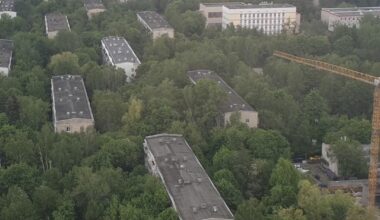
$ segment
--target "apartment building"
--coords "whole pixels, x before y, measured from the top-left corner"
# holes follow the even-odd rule
[[[213,72],[209,70],[194,70],[192,71],[188,71],[187,74],[190,80],[193,84],[197,84],[201,80],[210,80],[216,82],[222,89],[226,94],[226,99],[220,107],[220,111],[221,115],[220,124],[227,125],[230,121],[230,117],[235,113],[240,113],[240,122],[247,124],[248,127],[253,128],[257,128],[259,121],[258,116],[258,112],[254,110],[254,108],[249,105],[245,100],[238,95],[236,91],[231,88],[220,76]]]
[[[3,15],[7,15],[12,18],[16,17],[17,15],[17,13],[15,9],[15,0],[0,0],[0,20],[2,16]]]
[[[152,11],[143,11],[137,13],[137,17],[139,22],[146,28],[151,32],[153,40],[154,40],[162,36],[166,36],[170,38],[174,38],[174,30],[170,25],[166,20],[164,20],[166,19],[156,12]]]
[[[70,26],[68,21],[67,16],[63,15],[59,13],[53,13],[45,15],[45,23],[46,35],[47,35],[49,39],[51,39],[55,38],[59,31],[71,31]]]
[[[227,26],[232,25],[236,27],[239,26],[243,28],[252,29],[256,29],[263,32],[264,34],[271,35],[279,34],[283,32],[290,33],[299,33],[300,18],[300,14],[296,12],[296,7],[292,5],[288,4],[282,4],[262,3],[257,5],[249,4],[240,5],[236,4],[234,5],[223,5],[223,10],[222,27],[224,30]]]
[[[87,15],[90,20],[93,16],[94,16],[105,11],[106,9],[102,2],[102,0],[84,0],[84,6],[87,12]]]
[[[244,5],[244,3],[240,2],[223,2],[219,3],[200,3],[199,10],[201,13],[206,19],[206,27],[215,26],[222,26],[223,16],[223,6],[226,5]]]
[[[122,37],[110,36],[104,38],[101,40],[103,60],[105,64],[108,64],[124,70],[126,77],[127,82],[130,82],[136,75],[136,69],[141,63],[139,59],[127,41]]]
[[[51,80],[52,102],[53,119],[54,129],[56,133],[60,133],[65,132],[69,133],[84,132],[94,127],[94,119],[89,101],[85,87],[84,82],[81,76],[73,75],[64,75],[60,76],[53,76]]]
[[[0,75],[7,76],[9,75],[9,71],[11,70],[11,66],[13,49],[13,41],[5,39],[0,39]]]
[[[334,31],[335,27],[339,25],[341,25],[349,27],[355,27],[359,28],[360,24],[360,21],[362,17],[369,14],[379,18],[380,14],[380,7],[356,7],[354,8],[322,8],[321,11],[321,20],[328,25],[328,30],[330,31]]]
[[[233,220],[233,215],[206,172],[188,144],[182,135],[174,134],[160,134],[156,135],[145,137],[144,143],[145,161],[147,167],[151,173],[161,179],[169,196],[173,207],[177,212],[180,220]]]

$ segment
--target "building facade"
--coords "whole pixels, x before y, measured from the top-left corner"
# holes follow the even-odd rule
[[[330,144],[322,143],[322,151],[321,149],[322,155],[322,165],[323,167],[328,169],[333,172],[336,176],[341,176],[340,172],[339,171],[339,162],[334,153],[332,149]],[[369,163],[370,145],[368,144],[362,144],[361,146],[363,151],[363,155]]]
[[[51,39],[55,38],[59,31],[71,31],[70,26],[68,21],[67,16],[57,13],[53,13],[45,15],[45,23],[46,35],[47,35],[49,39]]]
[[[129,44],[125,39],[125,38],[113,36],[103,38],[101,41],[103,60],[105,64],[108,64],[124,70],[126,77],[127,82],[130,82],[136,75],[136,70],[141,63],[139,59]]]
[[[145,161],[147,167],[152,174],[161,179],[170,198],[173,208],[177,211],[178,215],[181,220],[232,220],[233,216],[230,210],[214,185],[203,167],[182,135],[174,134],[160,134],[156,135],[145,137],[144,143]]]
[[[0,0],[0,20],[2,16],[2,15],[6,15],[12,18],[15,18],[17,15],[17,13],[15,9],[15,0]]]
[[[300,18],[300,14],[297,13],[295,6],[287,4],[270,4],[264,3],[266,4],[252,5],[254,4],[234,5],[223,5],[223,9],[222,28],[224,29],[231,25],[238,27],[250,29],[255,29],[263,32],[264,34],[271,35],[279,34],[283,32],[290,33],[299,33]]]
[[[327,24],[328,26],[328,30],[330,31],[334,31],[335,27],[341,25],[349,27],[357,27],[357,29],[360,25],[360,21],[362,17],[368,14],[370,14],[376,17],[380,17],[380,7],[358,7],[354,8],[322,8],[321,11],[321,21]]]
[[[7,76],[9,75],[9,71],[11,70],[11,66],[13,49],[14,45],[13,46],[13,41],[5,39],[0,39],[0,75]]]
[[[106,9],[102,2],[102,0],[84,0],[84,6],[87,12],[87,15],[89,19],[90,19],[96,15],[105,11]]]
[[[213,81],[219,85],[226,94],[226,99],[220,107],[221,119],[221,124],[226,125],[230,123],[230,119],[232,115],[238,113],[240,116],[240,122],[247,124],[248,127],[253,128],[257,128],[259,121],[258,116],[258,112],[254,110],[254,108],[250,106],[247,102],[238,95],[236,91],[231,88],[220,76],[213,72],[209,70],[195,70],[191,71],[188,71],[187,74],[190,80],[193,84],[197,84],[198,81],[203,80],[209,80]]]
[[[174,30],[170,25],[161,15],[156,12],[152,11],[143,11],[137,13],[137,17],[139,22],[147,29],[151,32],[153,40],[163,36],[166,36],[170,38],[174,38]]]
[[[85,132],[89,129],[94,128],[94,119],[89,101],[85,87],[84,82],[81,76],[73,75],[65,75],[61,76],[53,76],[51,80],[52,100],[52,104],[53,118],[54,129],[56,133],[63,133],[61,132],[74,133]]]
[[[238,2],[224,2],[220,3],[200,3],[199,10],[201,13],[206,19],[206,27],[215,26],[222,26],[223,16],[223,6],[226,5],[244,5],[244,3]]]

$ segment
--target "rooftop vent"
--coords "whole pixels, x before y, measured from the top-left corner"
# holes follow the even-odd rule
[[[205,203],[201,203],[201,208],[203,209],[207,208],[207,204]]]
[[[61,102],[64,100],[61,98],[58,100]]]
[[[197,213],[198,209],[197,207],[193,206],[192,209],[193,213]]]
[[[58,88],[59,91],[63,90],[61,89],[63,88]]]
[[[180,166],[180,169],[184,169],[185,167],[184,163],[183,165],[182,163]]]
[[[164,162],[168,162],[169,160],[170,159],[166,158],[165,157]]]
[[[197,178],[198,183],[200,183],[204,180],[200,177]]]
[[[215,214],[218,210],[217,206],[213,206],[212,209]]]
[[[76,97],[78,98],[75,100],[80,101],[80,97]]]
[[[178,179],[178,184],[183,184],[183,180],[182,179]]]
[[[83,111],[80,111],[79,114],[82,115],[83,115]]]
[[[66,112],[67,115],[70,115],[70,112]]]
[[[174,143],[177,139],[176,138],[172,138],[172,140]]]
[[[184,160],[185,162],[188,160],[187,156],[184,156],[183,158],[183,162]]]

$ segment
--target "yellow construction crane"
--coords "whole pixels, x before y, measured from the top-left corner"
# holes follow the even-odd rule
[[[374,92],[373,103],[372,126],[371,143],[370,158],[370,162],[368,182],[369,185],[368,190],[368,203],[369,207],[374,207],[377,187],[377,169],[379,152],[380,136],[380,78],[356,71],[339,66],[320,61],[296,56],[283,52],[279,51],[275,51],[273,55],[296,63],[302,64],[332,73],[363,82],[371,85],[375,87]]]

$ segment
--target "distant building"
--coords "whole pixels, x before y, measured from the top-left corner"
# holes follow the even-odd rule
[[[15,9],[15,0],[0,0],[0,20],[3,14],[6,15],[7,15],[12,18],[15,18],[17,15],[17,13]]]
[[[65,75],[61,76],[53,76],[51,80],[52,100],[53,121],[54,125],[54,129],[56,133],[66,132],[69,133],[84,132],[88,129],[94,127],[94,119],[87,94],[83,80],[81,76],[71,75]]]
[[[330,144],[322,143],[322,165],[324,168],[328,168],[331,171],[337,176],[341,176],[339,170],[339,162],[337,158],[335,156]],[[363,154],[364,156],[367,160],[369,163],[370,145],[368,144],[362,144]]]
[[[223,16],[223,6],[226,5],[245,5],[245,3],[239,2],[222,2],[220,3],[200,3],[199,11],[200,11],[202,15],[206,18],[206,27],[215,26],[222,26]]]
[[[146,137],[144,143],[144,151],[146,155],[146,164],[150,172],[161,179],[164,184],[167,191],[173,207],[177,212],[181,220],[232,220],[233,216],[231,212],[199,161],[186,141],[181,135],[173,134],[160,134]]]
[[[252,29],[256,29],[263,32],[264,34],[271,35],[279,34],[283,32],[292,33],[299,33],[300,18],[300,14],[297,13],[295,6],[288,4],[282,4],[262,3],[258,5],[248,4],[241,5],[237,4],[231,4],[223,5],[223,11],[222,28],[225,29],[228,25],[239,26],[243,28]]]
[[[166,36],[170,38],[174,38],[174,30],[169,24],[161,15],[156,12],[152,11],[143,11],[137,13],[137,17],[139,22],[143,24],[145,28],[147,28],[152,34],[153,39],[156,39],[162,36]]]
[[[103,59],[104,63],[123,69],[127,77],[127,81],[129,82],[135,77],[137,68],[141,63],[140,61],[129,44],[125,39],[121,37],[110,36],[104,38],[101,40],[102,48]]]
[[[9,72],[11,68],[12,55],[13,51],[13,41],[4,39],[0,39],[0,75],[8,76]]]
[[[370,14],[376,17],[380,17],[380,7],[356,7],[354,8],[322,8],[321,11],[321,20],[328,25],[328,30],[330,31],[334,31],[335,27],[339,25],[343,25],[349,27],[359,27],[361,18],[365,15]]]
[[[59,31],[65,31],[63,30],[71,31],[70,26],[68,21],[67,16],[57,13],[51,13],[53,14],[49,14],[45,15],[45,23],[46,35],[47,35],[49,39],[53,39],[57,35]]]
[[[230,121],[231,115],[238,112],[240,115],[240,122],[247,124],[251,128],[257,128],[259,120],[258,117],[258,112],[253,109],[245,100],[238,95],[236,91],[231,88],[220,76],[213,72],[209,70],[194,70],[192,71],[188,71],[187,75],[192,83],[195,84],[201,80],[210,80],[216,82],[226,93],[227,98],[225,102],[220,106],[220,111],[222,115],[222,124],[227,125]]]
[[[87,17],[91,19],[94,16],[105,11],[106,9],[102,2],[102,0],[84,0],[84,6],[87,12]]]

